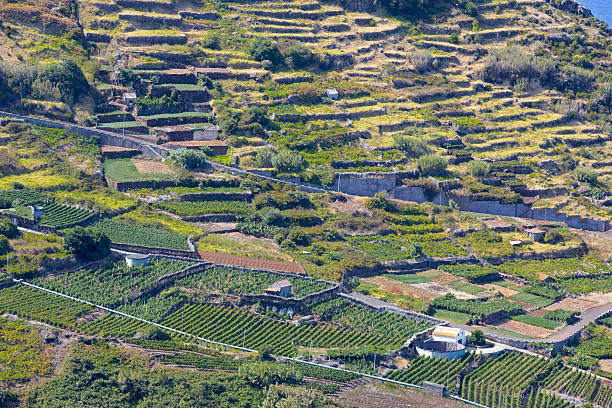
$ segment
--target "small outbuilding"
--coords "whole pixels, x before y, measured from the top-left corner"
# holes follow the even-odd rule
[[[125,255],[125,260],[128,267],[140,267],[148,265],[149,259],[150,258],[148,254],[144,254],[133,253]]]
[[[543,240],[545,236],[546,232],[545,231],[541,229],[536,227],[536,228],[525,229],[524,231],[529,238],[536,242],[539,242]]]
[[[548,275],[543,273],[542,273],[538,275],[538,281],[539,281],[543,283],[551,283],[555,281],[555,279]]]
[[[125,93],[124,93],[123,97],[125,104],[129,106],[133,106],[137,98],[136,93],[134,92],[127,92]]]
[[[325,96],[330,99],[333,100],[337,100],[339,96],[338,91],[334,88],[327,88],[329,89],[325,89]]]
[[[267,294],[284,297],[292,297],[292,286],[289,280],[284,279],[279,281],[275,282],[266,289],[265,288],[265,293]]]
[[[36,222],[43,214],[44,216],[44,208],[41,206],[29,206],[29,209],[31,209],[33,218]]]
[[[459,344],[466,345],[467,343],[467,336],[464,330],[459,328],[455,328],[446,326],[437,326],[432,334],[432,340],[437,341],[454,342]]]

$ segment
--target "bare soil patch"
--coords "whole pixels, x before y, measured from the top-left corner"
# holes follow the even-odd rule
[[[442,296],[449,292],[459,299],[475,299],[476,296],[463,292],[452,289],[446,286],[441,285],[435,282],[428,282],[411,285],[412,286],[418,288],[425,291],[428,291],[434,294],[434,298]]]
[[[359,387],[353,388],[344,388],[338,394],[334,400],[340,407],[351,408],[355,407],[366,408],[395,408],[399,407],[406,408],[462,408],[468,406],[463,403],[449,399],[441,398],[426,394],[421,391],[375,382],[377,383],[369,383]]]
[[[456,276],[446,272],[440,271],[439,270],[440,274],[439,275],[433,278],[432,277],[432,281],[437,283],[443,285],[450,282],[459,280],[460,279]]]
[[[612,302],[612,292],[607,292],[609,293],[593,293],[584,297],[585,301],[590,301],[595,302],[599,305],[607,303]]]
[[[494,293],[501,292],[503,295],[508,297],[516,294],[519,293],[518,291],[494,284],[486,283],[488,284],[483,284],[479,285]]]
[[[602,370],[608,372],[608,373],[612,373],[612,359],[600,359],[599,362],[599,364]]]
[[[140,174],[171,174],[172,172],[170,168],[164,163],[150,160],[146,160],[134,158],[130,159]]]
[[[502,320],[492,326],[498,327],[518,333],[522,333],[529,336],[539,338],[545,338],[549,336],[555,332],[554,330],[549,330],[508,319]]]
[[[546,311],[553,310],[562,309],[572,311],[578,311],[578,312],[590,309],[606,302],[599,302],[582,298],[565,298],[558,302],[552,304],[544,308]]]

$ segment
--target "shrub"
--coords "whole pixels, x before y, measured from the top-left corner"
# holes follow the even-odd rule
[[[448,41],[450,43],[455,44],[459,44],[459,37],[457,33],[453,33],[449,36]]]
[[[596,183],[598,177],[597,173],[594,169],[582,166],[579,166],[575,168],[573,173],[575,178],[580,182],[583,182],[591,184]]]
[[[258,149],[256,155],[255,159],[259,167],[264,168],[272,168],[273,166],[272,162],[274,157],[276,156],[276,151],[270,148],[264,148],[262,149]]]
[[[65,250],[81,259],[92,261],[95,261],[101,259],[110,254],[110,239],[99,229],[90,227],[88,228],[77,226],[67,232],[64,238],[63,246]]]
[[[490,164],[484,161],[474,161],[468,162],[468,170],[470,174],[474,177],[483,178],[488,177],[490,174],[491,168]]]
[[[204,38],[202,43],[202,47],[214,50],[220,50],[221,46],[219,36],[215,33],[208,33]]]
[[[405,153],[409,157],[417,158],[422,156],[430,152],[430,150],[426,143],[423,140],[416,137],[408,136],[394,135],[394,146],[399,150]]]
[[[437,60],[434,59],[429,51],[424,51],[416,51],[410,54],[410,61],[418,72],[423,73],[432,69],[437,64]]]
[[[305,167],[304,159],[300,153],[287,150],[282,150],[278,152],[269,148],[259,149],[256,155],[256,161],[260,167],[268,168],[273,167],[278,171],[282,173],[299,172]]]
[[[167,161],[171,164],[178,167],[182,167],[186,169],[191,169],[198,168],[202,167],[206,165],[207,154],[201,150],[181,148],[174,151],[168,156]]]
[[[276,208],[267,208],[262,211],[261,219],[266,225],[285,228],[290,226],[291,222],[290,218],[286,215],[282,213]]]
[[[502,83],[507,79],[513,86],[519,78],[524,78],[538,80],[543,84],[550,83],[556,70],[554,61],[548,57],[543,57],[524,52],[519,47],[504,47],[506,48],[491,49],[485,61],[485,66],[482,73],[483,79],[489,82]]]
[[[271,61],[274,65],[278,65],[281,62],[282,58],[281,54],[276,44],[270,40],[263,38],[259,37],[254,40],[248,48],[247,51],[254,60],[262,62],[262,61],[267,60]]]
[[[10,250],[10,246],[8,238],[2,235],[0,235],[0,255],[4,255],[8,253]]]
[[[474,3],[470,1],[465,5],[464,10],[465,14],[469,15],[467,16],[476,17],[479,13],[478,8],[475,3]]]
[[[73,59],[68,59],[58,63],[54,63],[45,67],[40,74],[38,79],[43,82],[48,81],[58,87],[63,96],[71,98],[73,101],[78,99],[81,96],[87,93],[90,89],[89,84],[82,71]]]
[[[566,90],[579,91],[583,92],[585,91],[589,91],[595,82],[595,74],[590,70],[570,65],[568,65],[561,68],[558,72],[556,78],[556,88],[562,91]]]
[[[141,78],[130,68],[120,67],[116,73],[117,81],[123,86],[127,87],[131,87]]]
[[[19,231],[16,225],[9,220],[4,218],[0,220],[0,235],[4,236],[10,239],[12,239],[18,236],[19,235]]]
[[[291,46],[284,51],[283,55],[285,64],[292,69],[298,70],[303,69],[309,66],[315,62],[315,57],[308,47],[301,43],[296,44]]]
[[[468,340],[470,344],[479,346],[483,346],[487,344],[486,339],[482,330],[476,330],[473,331]]]
[[[429,176],[443,175],[446,171],[448,165],[448,161],[444,158],[435,154],[429,154],[420,157],[417,162],[419,171],[422,175]]]
[[[147,340],[162,341],[164,341],[171,340],[171,336],[165,331],[155,326],[150,326],[145,332],[143,337]]]
[[[293,229],[288,235],[286,240],[293,244],[297,246],[308,246],[311,244],[312,240],[310,235],[300,229]]]

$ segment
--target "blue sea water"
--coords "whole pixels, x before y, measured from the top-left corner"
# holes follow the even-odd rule
[[[601,20],[605,21],[612,28],[612,0],[578,0],[581,4],[590,9],[593,15]]]

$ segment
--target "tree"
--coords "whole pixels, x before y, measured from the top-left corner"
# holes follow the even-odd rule
[[[469,343],[474,345],[481,346],[486,345],[486,339],[482,330],[474,330],[470,336],[469,337]]]
[[[9,220],[4,218],[0,220],[0,235],[2,235],[10,239],[12,239],[18,236],[19,235],[19,231],[16,225]]]
[[[417,160],[419,172],[424,176],[436,176],[443,175],[446,171],[448,165],[448,161],[442,157],[435,154],[430,154],[422,156]]]
[[[8,238],[2,235],[0,235],[0,255],[4,255],[8,253],[10,250],[10,246]]]
[[[53,84],[57,85],[59,89],[65,97],[68,97],[75,101],[82,95],[86,94],[90,89],[89,84],[82,71],[73,59],[67,59],[59,63],[54,63],[46,66],[40,74],[38,79],[43,82],[48,81]]]
[[[282,58],[281,54],[276,44],[270,40],[265,38],[257,37],[259,38],[255,39],[247,51],[254,60],[259,61],[270,60],[274,65],[278,65],[281,62]]]
[[[313,54],[308,47],[301,43],[296,43],[285,50],[283,54],[285,63],[289,68],[298,70],[303,69],[314,63],[315,59]]]
[[[465,6],[464,11],[468,16],[475,17],[479,14],[478,8],[475,3],[474,3],[470,1]]]
[[[78,226],[66,232],[63,245],[64,249],[68,252],[83,260],[94,261],[101,259],[110,254],[110,247],[111,241],[103,232],[98,229],[90,227],[88,228]]]

